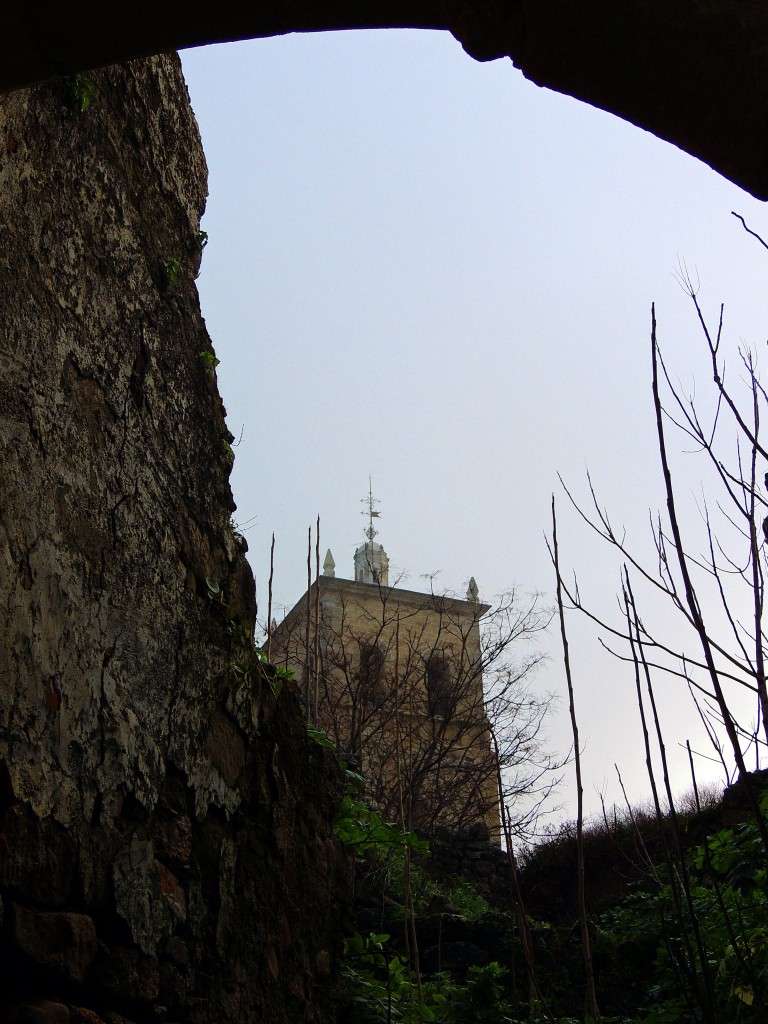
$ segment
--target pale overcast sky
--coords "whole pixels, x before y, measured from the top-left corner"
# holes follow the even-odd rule
[[[306,529],[321,514],[321,558],[331,547],[340,577],[352,575],[352,553],[363,537],[362,503],[370,473],[381,513],[379,539],[412,590],[427,586],[421,576],[439,571],[435,586],[462,592],[473,574],[485,600],[513,585],[553,600],[554,578],[544,542],[558,471],[583,498],[587,466],[603,503],[641,551],[649,554],[648,513],[663,504],[650,393],[649,325],[653,301],[667,358],[686,386],[706,392],[707,364],[690,303],[673,277],[680,259],[701,279],[700,301],[712,317],[726,303],[726,338],[764,349],[768,323],[765,253],[730,214],[737,209],[756,230],[768,231],[765,207],[688,155],[617,118],[527,83],[509,61],[476,64],[447,33],[388,31],[295,36],[186,51],[182,60],[210,169],[208,209],[202,225],[210,237],[198,283],[204,317],[221,363],[217,371],[232,433],[242,434],[231,479],[257,583],[260,614],[265,615],[270,537],[277,534],[275,602],[290,607],[306,588]],[[613,766],[618,763],[633,799],[648,794],[631,675],[600,651],[594,629],[570,618],[588,806],[620,799]],[[562,561],[578,573],[583,594],[607,615],[614,613],[619,570],[559,498]],[[678,741],[704,745],[687,695],[670,680],[659,694],[681,789],[689,785]],[[565,693],[557,630],[541,641],[552,657],[533,683],[537,690]],[[569,746],[567,702],[548,728],[553,749]],[[699,470],[683,460],[688,495]]]

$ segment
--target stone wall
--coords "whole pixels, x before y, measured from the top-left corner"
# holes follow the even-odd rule
[[[347,866],[330,827],[339,793],[334,759],[307,742],[298,703],[288,688],[276,700],[249,648],[248,636],[256,614],[253,582],[241,542],[231,527],[231,449],[194,281],[201,256],[199,224],[206,196],[206,166],[177,58],[167,56],[95,73],[89,104],[87,80],[70,80],[0,99],[0,1013],[8,1020],[145,1022],[328,1021],[332,1015],[330,976],[337,954]]]
[[[458,877],[470,881],[492,906],[505,910],[510,909],[510,882],[509,865],[506,853],[497,843],[491,841],[491,832],[485,824],[477,823],[461,831],[442,829],[430,838],[429,872],[440,880],[449,881]]]

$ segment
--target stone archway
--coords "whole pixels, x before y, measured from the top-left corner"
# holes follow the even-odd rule
[[[99,102],[80,118],[61,83],[0,102],[0,428],[0,968],[0,1016],[14,1004],[50,1022],[71,1018],[64,999],[80,1007],[72,1021],[123,1020],[126,1006],[140,1024],[159,1020],[158,1013],[203,1024],[236,1024],[246,1019],[331,1021],[331,977],[338,948],[346,871],[330,827],[340,786],[332,759],[308,745],[298,704],[287,688],[279,703],[248,642],[255,614],[252,579],[230,522],[229,441],[194,286],[206,174],[176,59],[164,57],[99,73]],[[603,0],[487,0],[474,6],[457,0],[359,0],[354,17],[340,0],[298,0],[237,19],[220,4],[200,12],[179,4],[9,3],[0,12],[0,91],[169,49],[249,36],[356,27],[415,27],[450,30],[476,59],[510,56],[528,78],[605,108],[681,146],[755,194],[767,198],[768,13],[753,0],[681,0],[667,11],[668,0]]]
[[[87,1],[76,3],[11,0],[0,14],[0,91],[8,91],[58,76],[166,51],[217,42],[301,32],[363,28],[419,28],[451,31],[470,55],[480,60],[509,57],[528,79],[616,114],[691,153],[757,197],[768,199],[768,8],[759,0],[627,0],[619,5],[613,0],[394,0],[363,0],[353,5],[341,0],[282,0],[278,3],[250,5],[237,11],[226,5],[155,4],[145,0],[117,5]]]

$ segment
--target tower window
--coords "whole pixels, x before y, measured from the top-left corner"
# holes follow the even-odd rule
[[[451,677],[449,661],[443,655],[433,654],[426,661],[425,676],[429,714],[435,717],[449,717],[453,708],[453,696],[451,690]]]
[[[384,694],[384,667],[385,655],[381,648],[374,643],[361,642],[360,647],[360,660],[359,679],[360,693],[365,702],[377,702],[381,700]]]

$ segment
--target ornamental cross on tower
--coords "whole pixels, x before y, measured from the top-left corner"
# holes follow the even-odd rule
[[[361,500],[366,505],[366,509],[360,514],[366,515],[369,521],[369,525],[364,532],[369,542],[372,542],[378,531],[373,527],[373,518],[380,518],[380,512],[375,509],[375,506],[379,504],[379,500],[373,498],[371,484],[371,478],[369,475],[369,491],[367,497]]]

